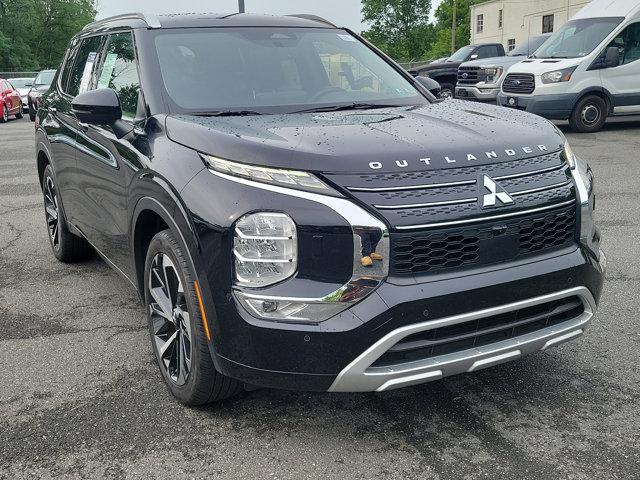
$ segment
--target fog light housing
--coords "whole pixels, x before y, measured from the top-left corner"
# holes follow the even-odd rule
[[[292,276],[297,268],[297,234],[295,224],[291,218],[283,213],[265,212],[259,212],[246,215],[239,219],[235,228],[234,247],[233,252],[235,259],[235,276],[236,284],[243,287],[262,287],[280,282]]]

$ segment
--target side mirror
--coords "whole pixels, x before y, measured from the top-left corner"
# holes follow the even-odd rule
[[[122,116],[122,111],[119,98],[116,92],[112,89],[106,88],[84,92],[75,97],[72,102],[72,111],[82,123],[113,126]]]
[[[470,60],[474,60],[478,59],[478,54],[472,54],[469,58]]]
[[[441,91],[441,87],[438,82],[428,77],[418,76],[415,78],[417,82],[425,88],[431,93],[438,98]]]
[[[609,47],[606,51],[605,59],[604,64],[604,68],[611,68],[616,67],[620,65],[620,60],[619,51],[617,47],[613,46],[614,47]]]

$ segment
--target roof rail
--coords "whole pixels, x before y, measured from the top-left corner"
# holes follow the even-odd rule
[[[287,15],[288,17],[292,17],[304,19],[318,22],[326,24],[332,27],[337,28],[337,26],[331,22],[321,17],[316,15],[306,14],[290,14],[292,15]]]
[[[83,30],[93,29],[105,24],[115,21],[122,20],[136,19],[145,22],[150,29],[161,28],[161,24],[157,16],[151,14],[135,13],[128,13],[130,14],[125,14],[108,17],[91,23],[85,26]]]

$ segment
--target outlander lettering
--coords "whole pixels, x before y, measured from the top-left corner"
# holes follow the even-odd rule
[[[95,251],[137,291],[147,317],[153,354],[166,387],[177,400],[191,406],[214,402],[254,387],[333,392],[379,392],[475,371],[582,336],[595,314],[602,289],[605,260],[594,218],[595,195],[593,175],[587,164],[575,156],[562,132],[546,120],[517,110],[436,98],[425,86],[357,35],[317,17],[195,14],[156,16],[129,14],[91,23],[73,39],[49,91],[39,99],[36,120],[36,165],[43,192],[45,226],[53,254],[62,262],[78,261]]]

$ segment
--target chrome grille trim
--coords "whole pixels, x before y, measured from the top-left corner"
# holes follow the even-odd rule
[[[551,210],[568,205],[575,204],[575,200],[570,200],[564,202],[537,208],[530,209],[514,212],[491,216],[485,216],[476,218],[453,221],[417,225],[399,226],[393,227],[397,230],[412,230],[434,228],[482,222],[496,220],[504,218],[510,218],[534,213]]]
[[[374,192],[388,192],[407,191],[434,188],[442,188],[458,186],[471,185],[476,184],[477,180],[470,180],[468,181],[464,181],[444,183],[409,186],[387,187],[374,187],[370,188],[366,187],[346,187],[348,191],[357,192],[369,193]]]
[[[533,189],[524,190],[510,193],[511,196],[519,196],[534,193],[560,188],[564,187],[572,183],[571,179],[561,183]]]
[[[540,174],[547,173],[563,169],[568,167],[565,161],[562,165],[533,171],[516,174],[492,177],[495,181],[507,180],[519,178],[536,175]]]
[[[477,197],[472,198],[447,201],[434,202],[418,204],[392,205],[374,205],[375,208],[382,210],[395,210],[415,208],[425,208],[438,206],[453,205],[474,203],[478,201]]]

